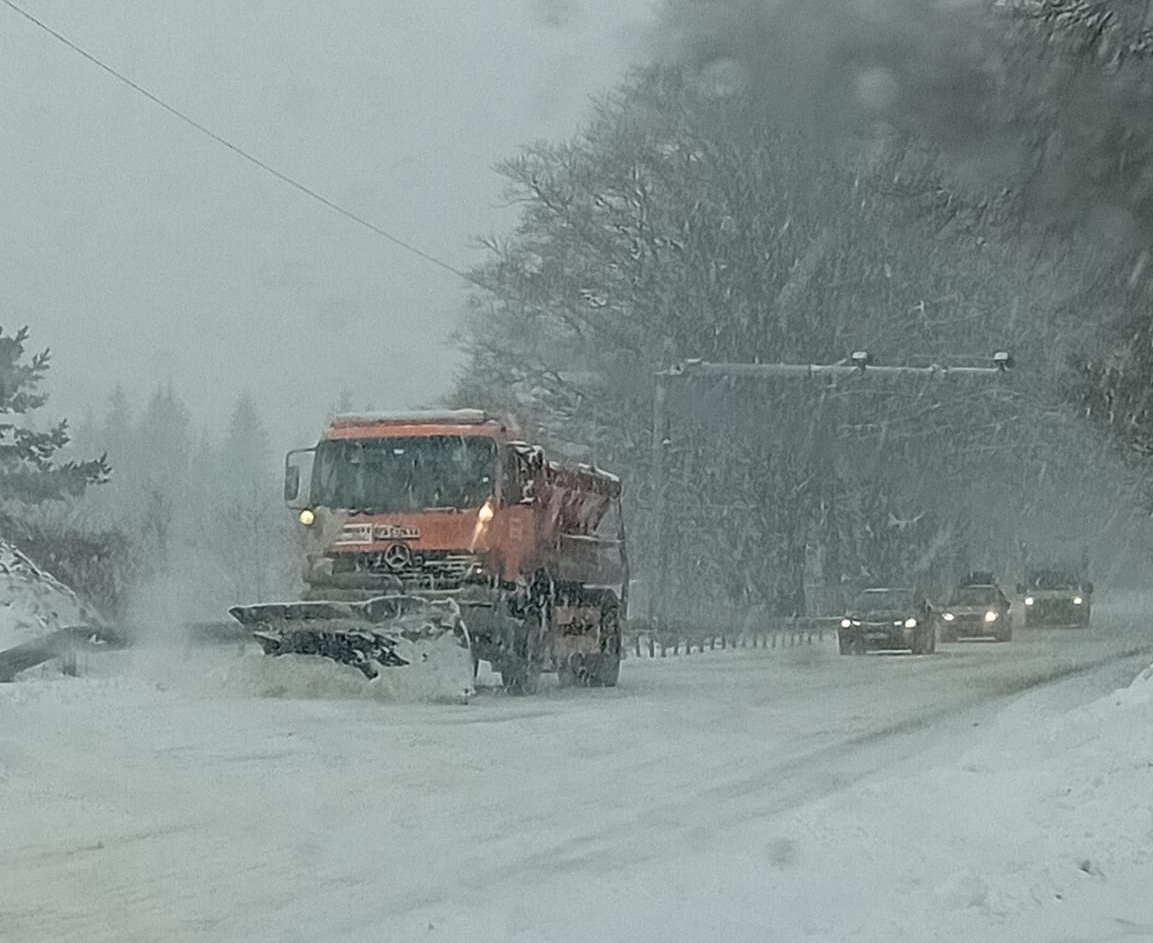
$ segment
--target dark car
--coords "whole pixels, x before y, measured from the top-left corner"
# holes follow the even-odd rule
[[[1000,642],[1009,642],[1012,637],[1012,624],[1010,612],[1010,601],[996,584],[990,581],[986,583],[963,583],[954,590],[941,616],[942,622],[941,633],[943,641],[954,641],[960,637],[970,638],[991,637]]]
[[[1022,594],[1025,614],[1025,624],[1029,626],[1050,625],[1068,625],[1087,626],[1090,621],[1093,584],[1072,568],[1048,568],[1031,570],[1027,575],[1027,583],[1018,587],[1018,591]]]
[[[937,637],[937,617],[926,597],[915,590],[902,588],[870,588],[861,592],[849,607],[837,630],[840,654],[862,654],[870,650],[909,650],[915,654],[929,654],[935,652]]]

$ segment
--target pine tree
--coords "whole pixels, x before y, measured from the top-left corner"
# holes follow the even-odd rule
[[[292,555],[292,539],[285,529],[288,520],[281,502],[272,460],[268,434],[258,414],[253,396],[246,390],[237,400],[219,459],[218,487],[204,520],[210,525],[202,531],[199,545],[219,573],[213,588],[215,592],[223,592],[230,603],[265,601],[279,593],[287,591],[296,562]]]
[[[99,424],[92,403],[87,403],[78,423],[73,427],[69,447],[69,454],[94,452],[100,447],[101,435]]]
[[[104,446],[118,466],[125,460],[132,448],[132,412],[127,395],[121,385],[117,384],[111,395],[102,433]]]
[[[221,472],[227,484],[245,487],[270,483],[271,453],[268,434],[258,415],[255,402],[250,392],[246,390],[239,397],[232,414],[221,460]]]
[[[66,420],[62,420],[43,431],[36,431],[30,415],[47,403],[47,395],[39,388],[49,368],[50,352],[46,349],[27,358],[26,348],[29,332],[26,326],[6,336],[0,326],[0,499],[32,504],[82,495],[88,485],[106,482],[111,471],[105,457],[81,462],[57,460],[56,453],[70,442]]]
[[[6,337],[0,327],[0,534],[18,543],[23,551],[106,613],[117,612],[122,586],[119,564],[126,548],[121,534],[111,531],[94,531],[75,520],[76,501],[91,484],[107,483],[111,470],[105,456],[89,461],[60,461],[58,453],[71,443],[66,421],[62,420],[42,431],[32,415],[46,403],[47,395],[39,388],[49,367],[49,350],[26,357],[28,329],[24,327]]]
[[[138,468],[144,486],[172,496],[178,495],[187,483],[190,448],[189,437],[190,417],[187,409],[176,395],[173,386],[169,384],[154,391],[137,426],[135,464]]]

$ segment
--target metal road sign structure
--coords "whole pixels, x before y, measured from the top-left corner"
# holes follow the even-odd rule
[[[655,549],[657,564],[657,580],[647,596],[647,618],[659,622],[664,618],[663,598],[666,584],[667,567],[665,534],[666,486],[664,461],[667,423],[667,392],[669,383],[700,378],[741,378],[761,380],[848,379],[908,379],[943,383],[1002,379],[1015,362],[1007,351],[993,353],[991,366],[948,366],[936,363],[923,367],[896,365],[874,365],[866,351],[856,351],[844,362],[834,364],[744,363],[717,363],[700,360],[686,360],[657,373],[654,397],[652,435],[652,469],[655,510]]]

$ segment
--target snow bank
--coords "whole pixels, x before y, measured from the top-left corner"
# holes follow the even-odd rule
[[[72,590],[35,564],[11,544],[0,539],[0,650],[30,641],[64,626],[84,624],[91,621],[91,614]]]
[[[903,939],[992,941],[1105,939],[1104,931],[1120,935],[1125,927],[1143,928],[1140,940],[1153,936],[1153,809],[1153,665],[1125,688],[1073,710],[1054,710],[1045,689],[1023,697],[995,717],[972,747],[951,761],[872,778],[774,822],[775,841],[788,841],[811,879],[820,875],[820,894],[838,888],[842,904],[829,910],[829,923],[820,929],[836,938],[862,941]],[[778,875],[771,882],[775,892],[820,907],[806,880],[792,886],[795,875]]]
[[[1147,703],[1153,699],[1153,665],[1149,665],[1127,688],[1117,691],[1114,697],[1114,703],[1120,706],[1124,704]]]
[[[441,644],[421,643],[422,652],[397,651],[411,662],[410,666],[385,668],[371,680],[354,667],[316,656],[306,655],[266,656],[254,647],[212,676],[230,694],[246,696],[319,699],[362,699],[403,702],[438,701],[463,701],[473,694],[473,671],[469,653],[450,639]]]

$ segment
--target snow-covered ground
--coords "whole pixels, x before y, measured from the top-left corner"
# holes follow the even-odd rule
[[[268,683],[277,661],[228,649],[143,648],[90,657],[85,678],[36,677],[0,688],[0,940],[15,941],[365,940],[540,941],[1050,941],[1153,940],[1153,675],[1147,672],[1153,637],[1138,619],[1104,614],[1093,629],[1024,633],[1011,645],[959,644],[931,657],[838,658],[830,644],[627,662],[615,691],[549,690],[524,700],[484,693],[467,706],[425,705],[351,697],[341,683],[326,687],[310,673],[308,692]]]

